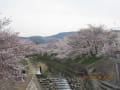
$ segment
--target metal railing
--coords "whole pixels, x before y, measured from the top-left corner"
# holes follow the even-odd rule
[[[101,89],[102,88],[104,90],[120,90],[120,87],[113,84],[109,83],[105,81],[99,81],[99,85]]]

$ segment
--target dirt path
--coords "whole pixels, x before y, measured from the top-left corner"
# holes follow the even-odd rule
[[[32,65],[32,64],[29,59],[27,59],[29,67],[29,72],[30,74],[34,74],[35,75],[37,71],[36,67]]]

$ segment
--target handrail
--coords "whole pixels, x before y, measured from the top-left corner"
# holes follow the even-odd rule
[[[113,84],[107,83],[109,82],[99,80],[100,85],[102,85],[106,87],[107,88],[118,90],[120,90],[120,87]]]

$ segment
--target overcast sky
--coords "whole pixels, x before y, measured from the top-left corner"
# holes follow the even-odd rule
[[[94,25],[104,24],[108,26],[109,27],[115,27],[120,26],[120,10],[119,12],[120,6],[120,0],[0,0],[0,11],[3,15],[9,17],[12,21],[11,26],[15,32],[20,32],[20,35],[24,36],[39,35],[46,36],[61,32],[74,31],[76,31],[85,26],[88,24],[96,24]]]

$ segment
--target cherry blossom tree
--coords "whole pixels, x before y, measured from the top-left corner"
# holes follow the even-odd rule
[[[101,54],[105,54],[106,52],[106,54],[110,52],[111,49],[112,51],[111,47],[115,47],[116,45],[116,39],[117,35],[110,30],[107,30],[101,26],[97,27],[91,26],[90,24],[89,28],[81,29],[76,35],[72,35],[67,37],[69,41],[68,44],[71,48],[71,52],[69,54],[72,56],[80,56],[78,57],[87,56],[96,56]]]
[[[21,64],[20,65],[20,60],[26,55],[30,54],[32,49],[34,49],[31,47],[35,44],[33,42],[25,40],[20,39],[18,36],[19,33],[17,33],[10,31],[9,25],[11,21],[7,18],[0,17],[1,18],[0,21],[0,90],[15,90],[14,85],[14,83],[19,76],[21,76],[21,69],[23,68]]]
[[[19,74],[20,76],[20,69],[21,67],[19,62],[23,56],[27,53],[31,46],[31,45],[30,41],[29,43],[22,40],[20,40],[19,36],[18,38],[18,33],[16,33],[9,31],[9,27],[8,26],[10,22],[10,20],[5,18],[1,19],[0,20],[0,78],[6,79],[10,79],[14,80]]]

